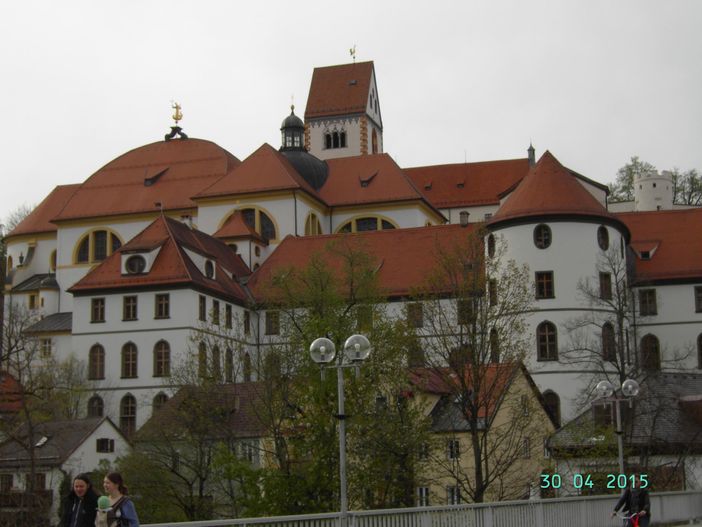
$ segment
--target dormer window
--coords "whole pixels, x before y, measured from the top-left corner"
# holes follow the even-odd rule
[[[139,274],[143,273],[146,267],[146,262],[145,258],[141,255],[130,255],[126,260],[125,264],[125,268],[128,274]]]
[[[651,256],[651,255],[650,251],[641,251],[640,255],[642,260],[650,260]]]

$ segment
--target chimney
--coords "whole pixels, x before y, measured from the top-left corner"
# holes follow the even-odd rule
[[[468,225],[469,221],[469,217],[470,213],[467,211],[461,211],[459,215],[460,221],[459,219],[461,227],[465,227]]]
[[[533,146],[530,141],[530,145],[528,149],[528,157],[529,167],[533,167],[535,164],[535,150]]]

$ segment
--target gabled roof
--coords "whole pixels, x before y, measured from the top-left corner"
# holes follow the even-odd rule
[[[60,212],[71,198],[74,193],[80,186],[80,184],[73,184],[69,185],[63,185],[55,187],[49,195],[23,220],[5,237],[8,238],[28,234],[36,234],[48,232],[56,232],[57,226],[50,221]]]
[[[236,157],[214,143],[199,139],[179,139],[154,143],[137,148],[120,156],[97,171],[75,190],[63,209],[55,216],[54,221],[61,221],[84,218],[151,212],[192,208],[196,206],[191,197],[221,178],[240,163]]]
[[[220,240],[189,227],[183,223],[161,215],[138,235],[94,269],[68,290],[75,294],[86,294],[91,291],[116,289],[187,285],[212,292],[241,303],[246,300],[247,296],[237,279],[249,275],[249,270],[241,258]],[[159,248],[160,249],[149,272],[142,274],[130,274],[122,275],[121,259],[123,253]],[[187,253],[185,248],[215,261],[215,278],[211,279],[204,276]]]
[[[575,175],[561,163],[547,150],[506,199],[488,223],[492,226],[505,222],[528,218],[549,217],[593,217],[619,225],[622,223],[608,212],[598,200],[579,183]]]
[[[250,226],[245,222],[241,211],[237,210],[229,217],[219,230],[214,233],[214,237],[224,239],[240,238],[255,239],[264,244],[268,244],[261,235],[256,232],[254,228]]]
[[[108,417],[82,419],[54,421],[36,424],[34,431],[35,446],[45,437],[45,441],[34,449],[36,461],[39,466],[61,466],[70,456],[103,422],[107,421],[114,430],[116,435],[123,435]],[[8,440],[0,445],[0,467],[6,468],[13,467],[25,467],[30,463],[29,453],[24,445],[29,439],[24,425],[12,435],[22,442],[12,439]]]
[[[34,275],[28,278],[13,288],[12,291],[16,293],[36,291],[42,289],[54,289],[58,291],[59,287],[54,274],[44,273]]]
[[[260,438],[266,431],[260,411],[262,411],[260,404],[264,393],[264,382],[244,382],[228,384],[215,384],[204,387],[184,386],[140,428],[135,439],[137,442],[141,441],[158,440],[163,433],[177,435],[182,425],[182,415],[200,412],[205,408],[218,409],[220,420],[213,415],[213,434],[238,438]]]
[[[373,61],[315,68],[313,72],[305,113],[305,120],[316,118],[359,113],[364,113],[367,107],[374,68]]]
[[[478,224],[471,224],[464,228],[456,224],[438,226],[344,234],[299,237],[287,236],[248,281],[248,285],[256,299],[265,300],[266,288],[274,274],[288,268],[302,269],[310,263],[313,253],[323,254],[331,268],[341,270],[343,261],[324,250],[331,244],[348,244],[353,249],[365,251],[376,260],[379,285],[382,293],[390,297],[410,295],[423,285],[435,268],[439,252],[448,250],[469,237]]]
[[[413,181],[417,189],[437,208],[448,208],[464,206],[495,205],[499,204],[499,195],[522,179],[529,171],[529,159],[504,160],[470,163],[441,165],[406,168],[402,169]]]
[[[702,454],[702,424],[698,419],[702,414],[698,412],[702,407],[702,373],[684,373],[664,372],[652,375],[642,381],[639,395],[633,399],[634,407],[632,418],[625,422],[625,432],[627,439],[627,444],[634,448],[646,447],[648,453],[669,452],[680,454],[685,449],[691,449]],[[550,438],[549,445],[554,448],[573,449],[591,446],[596,440],[592,409],[588,409],[563,427]],[[697,405],[697,415],[690,406],[690,402]]]
[[[268,144],[265,143],[249,156],[237,167],[225,176],[196,194],[195,198],[207,198],[221,196],[228,196],[258,192],[301,189],[313,196],[317,196],[316,192],[295,169],[285,156]]]
[[[688,280],[702,281],[702,238],[699,234],[702,230],[702,209],[692,209],[623,213],[615,215],[631,230],[631,246],[638,251],[650,251],[650,260],[644,260],[637,257],[635,261],[635,279],[637,283]]]
[[[378,203],[418,200],[427,204],[430,208],[435,209],[417,189],[412,181],[402,170],[388,154],[374,154],[332,159],[327,160],[329,171],[328,179],[318,193],[329,206],[348,206]]]

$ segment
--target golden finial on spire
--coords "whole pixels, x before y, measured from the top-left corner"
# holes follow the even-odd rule
[[[182,120],[183,116],[179,103],[171,101],[172,103],[172,108],[176,110],[175,111],[172,116],[175,122],[176,126],[178,126],[179,121]]]
[[[356,57],[356,45],[355,43],[353,47],[349,49],[349,52],[352,58],[354,63],[355,63]]]

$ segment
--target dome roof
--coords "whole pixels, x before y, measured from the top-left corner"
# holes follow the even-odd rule
[[[286,150],[284,149],[280,151],[293,166],[300,176],[304,178],[306,182],[316,190],[320,189],[326,181],[328,176],[328,167],[326,162],[319,159],[303,149],[299,150]]]
[[[304,123],[299,117],[294,114],[294,105],[291,105],[291,114],[285,118],[282,122],[281,126],[281,130],[288,128],[304,128]]]

